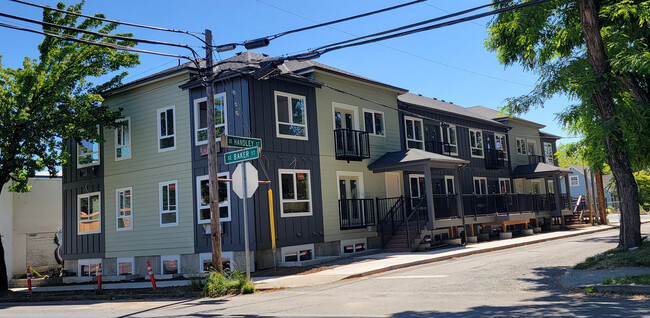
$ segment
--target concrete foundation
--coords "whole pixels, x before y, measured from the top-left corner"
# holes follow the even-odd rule
[[[542,232],[542,228],[540,227],[534,227],[533,229],[533,233],[540,233]]]
[[[478,243],[478,237],[476,236],[468,236],[467,239],[467,243]]]
[[[482,234],[478,234],[477,238],[479,242],[484,242],[489,241],[489,234],[487,233],[480,233]]]
[[[549,226],[550,231],[557,231],[561,229],[561,225],[553,224],[551,226],[550,224],[550,228]]]
[[[532,229],[523,229],[521,233],[524,236],[529,236],[534,235],[534,230]]]
[[[455,238],[457,239],[450,239],[442,240],[442,243],[450,245],[461,245],[462,243],[460,238]]]
[[[499,234],[499,238],[502,239],[511,239],[512,237],[512,232],[502,232],[500,233]]]

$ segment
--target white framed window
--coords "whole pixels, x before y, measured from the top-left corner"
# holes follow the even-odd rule
[[[101,232],[101,192],[92,192],[94,193],[81,194],[77,196],[78,235],[92,234]]]
[[[512,192],[511,184],[511,180],[507,178],[500,178],[498,179],[499,185],[499,190],[501,194],[507,194]]]
[[[281,250],[282,258],[283,262],[294,262],[305,261],[314,259],[314,244],[306,244],[304,245],[290,246],[286,247],[282,247]]]
[[[181,269],[181,266],[180,255],[164,255],[166,256],[161,256],[161,274],[165,275],[166,274],[179,274]]]
[[[209,224],[211,218],[210,209],[209,176],[207,175],[196,177],[197,196],[198,216],[197,220],[199,224]],[[230,196],[230,182],[217,181],[219,182],[219,199],[218,197],[220,216],[220,222],[231,221]],[[219,179],[229,179],[229,172],[218,174]]]
[[[275,100],[276,130],[277,137],[302,140],[308,140],[307,121],[307,112],[306,97],[277,91],[274,94]]]
[[[579,181],[579,177],[577,176],[569,176],[569,180],[570,184],[571,187],[575,187],[579,186],[580,182]]]
[[[452,125],[450,125],[446,128],[447,132],[447,142],[449,145],[450,154],[455,156],[458,155],[457,131],[457,130],[456,126]]]
[[[94,259],[79,259],[78,262],[78,276],[81,277],[86,277],[97,276],[97,270],[100,264],[102,264],[102,259],[98,258]]]
[[[162,152],[166,151],[175,150],[176,148],[175,106],[169,106],[171,107],[162,108],[157,110],[158,143],[158,152]]]
[[[77,168],[81,168],[86,167],[98,165],[100,164],[100,145],[98,141],[82,140],[77,144]],[[99,133],[99,126],[97,126],[97,130]]]
[[[486,177],[473,177],[474,189],[474,194],[479,195],[483,195],[487,194],[487,181]]]
[[[118,231],[129,230],[133,229],[132,191],[131,186],[126,188],[116,189],[116,230]]]
[[[455,183],[454,176],[449,175],[445,175],[447,176],[444,176],[445,186],[445,193],[448,195],[456,194],[455,187]]]
[[[543,145],[544,151],[545,163],[549,164],[554,165],[554,157],[553,148],[551,143],[544,142]]]
[[[135,258],[132,257],[128,258],[117,258],[117,274],[120,275],[134,275],[134,259]]]
[[[524,138],[520,138],[518,137],[516,138],[517,154],[523,155],[526,155],[526,142]]]
[[[553,194],[555,193],[554,182],[553,180],[548,180],[548,193]]]
[[[526,149],[529,155],[535,155],[537,154],[536,147],[536,142],[537,141],[528,139],[527,141],[527,145]]]
[[[162,182],[159,183],[159,195],[160,217],[160,227],[169,226],[174,226],[178,225],[178,208],[177,204],[178,200],[178,195],[177,182],[175,179],[174,181]]]
[[[115,160],[117,161],[131,158],[131,122],[130,117],[119,120],[118,119],[118,123],[122,123],[122,125],[115,129]]]
[[[279,169],[280,187],[281,194],[280,199],[281,217],[286,217],[309,216],[313,214],[311,198],[310,170]]]
[[[385,137],[384,120],[384,113],[379,111],[373,110],[369,110],[363,109],[364,123],[364,127],[365,131],[369,133],[369,135],[380,136]]]
[[[539,180],[531,180],[531,192],[534,194],[541,194],[542,192],[541,181]]]
[[[233,260],[233,256],[234,256],[232,251],[223,251],[221,259],[224,272],[230,272],[234,271]],[[201,272],[207,271],[212,268],[212,253],[199,253],[199,267]]]
[[[503,152],[503,156],[504,160],[508,160],[507,149],[507,144],[505,135],[501,134],[495,134],[495,149]]]
[[[473,129],[469,129],[469,137],[470,145],[471,157],[478,158],[482,158],[484,157],[483,152],[483,140],[482,131]]]
[[[341,243],[341,255],[350,254],[365,251],[367,250],[367,238],[362,238],[364,239],[346,240],[341,240],[340,245]]]
[[[207,97],[205,97],[194,100],[194,115],[195,137],[195,145],[207,144],[207,136],[208,132],[207,125]],[[227,124],[226,92],[214,95],[214,107],[215,135],[218,142],[221,136],[227,135]]]
[[[423,123],[422,119],[412,117],[404,116],[404,120],[406,136],[406,143],[407,149],[415,148],[418,149],[424,149],[423,134]]]
[[[425,183],[425,175],[421,174],[410,174],[409,177],[409,184],[410,194],[412,198],[421,198],[425,197],[426,186]]]

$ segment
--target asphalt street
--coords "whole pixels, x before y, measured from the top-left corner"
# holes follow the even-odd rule
[[[464,317],[472,316],[493,317],[565,316],[570,317],[650,317],[650,299],[641,297],[611,296],[586,296],[580,292],[564,288],[559,282],[565,270],[587,257],[617,246],[618,229],[597,233],[443,261],[315,287],[274,291],[235,297],[178,301],[126,302],[92,302],[21,304],[0,304],[0,316],[5,317],[267,317]],[[642,226],[643,235],[650,235],[650,223]]]

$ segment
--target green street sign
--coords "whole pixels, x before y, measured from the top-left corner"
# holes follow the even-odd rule
[[[225,138],[222,138],[222,147],[227,148],[248,148],[257,147],[262,148],[262,140],[257,138],[252,138],[236,136],[226,135]]]
[[[254,147],[230,152],[225,153],[225,164],[229,164],[246,161],[255,159],[259,158],[259,147]]]

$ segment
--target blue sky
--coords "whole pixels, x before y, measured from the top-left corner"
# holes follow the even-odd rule
[[[335,51],[322,56],[317,61],[386,83],[408,89],[412,93],[446,100],[462,106],[482,105],[493,108],[501,106],[506,98],[522,95],[530,91],[537,80],[536,74],[524,71],[517,65],[506,69],[497,61],[496,54],[485,50],[486,24],[490,18],[483,19],[363,46]],[[147,0],[130,1],[118,0],[106,1],[88,0],[83,10],[84,14],[104,13],[108,18],[137,23],[200,32],[207,28],[212,30],[217,44],[243,41],[399,4],[407,0],[340,1],[250,0],[195,1]],[[482,1],[429,0],[415,5],[345,23],[285,36],[271,42],[270,46],[253,51],[274,56],[303,52],[327,44],[423,20],[486,3]],[[2,64],[6,67],[20,67],[25,56],[37,58],[37,46],[44,38],[39,35],[0,28]],[[543,109],[534,109],[521,117],[547,125],[545,131],[566,137],[554,116],[570,103],[564,97],[558,97],[548,102]],[[141,54],[141,65],[129,71],[127,82],[178,64],[178,59]],[[200,42],[190,36],[121,26],[117,32],[132,32],[136,37],[195,45],[200,51]],[[1,11],[40,20],[42,15],[40,9],[4,0]],[[185,50],[160,46],[140,45],[140,48],[187,55]],[[0,18],[0,22],[35,28],[39,26]],[[245,49],[238,48],[234,51],[221,53],[221,58],[227,58]],[[46,0],[31,0],[36,3],[53,6],[58,2]],[[559,142],[564,143],[577,140],[569,137]]]

